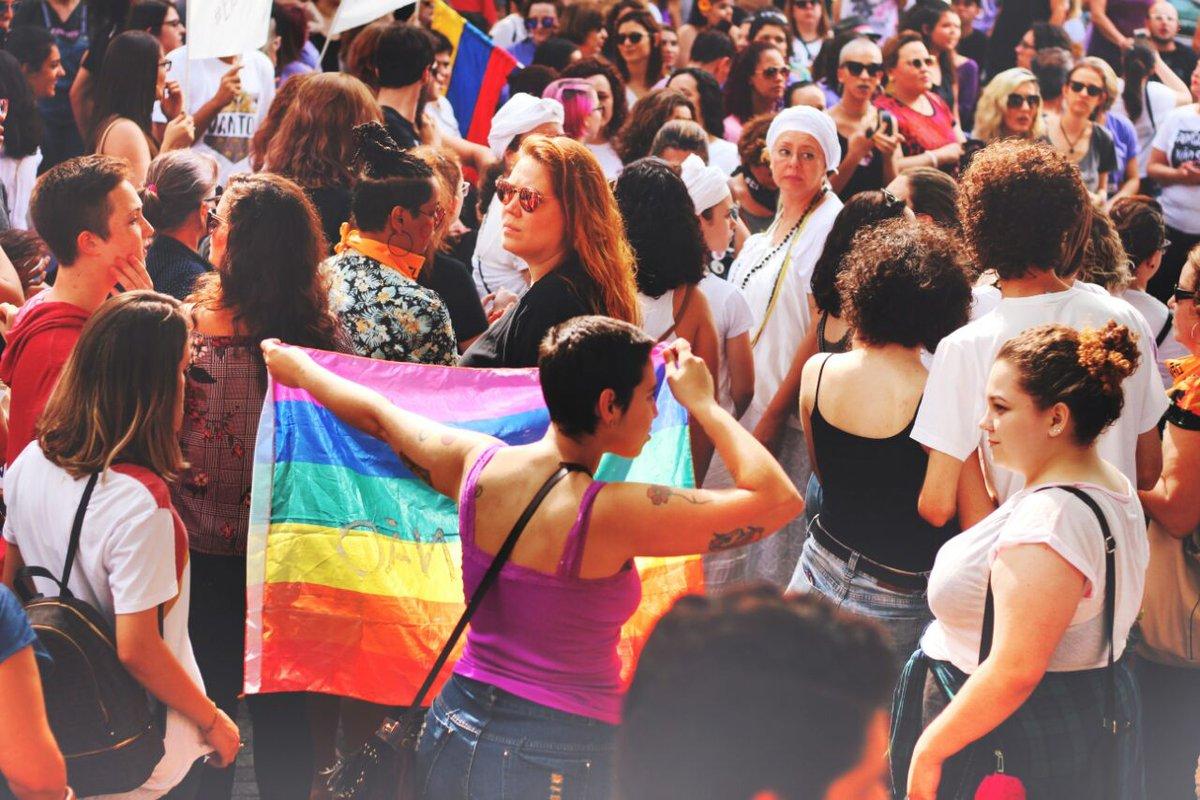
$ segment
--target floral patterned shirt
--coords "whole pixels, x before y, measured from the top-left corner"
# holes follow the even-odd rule
[[[359,355],[392,361],[452,365],[457,362],[457,344],[447,308],[436,293],[405,277],[395,270],[352,249],[348,249],[325,262],[335,277],[334,308]]]

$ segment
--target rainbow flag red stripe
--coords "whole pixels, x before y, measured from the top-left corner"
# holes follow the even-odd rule
[[[495,46],[487,35],[471,24],[442,0],[436,1],[432,28],[445,35],[455,47],[447,98],[454,109],[464,139],[486,146],[492,118],[509,74],[520,66],[515,58],[505,50]]]
[[[317,691],[391,705],[409,704],[464,607],[456,504],[417,479],[385,444],[344,425],[305,392],[272,384],[265,402],[257,438],[247,560],[248,586],[245,685],[246,692]],[[376,390],[401,407],[454,426],[486,432],[514,445],[540,439],[549,424],[535,370],[475,370],[404,364],[312,351],[314,359],[337,374]],[[642,455],[631,461],[606,456],[596,477],[690,486],[692,469],[685,414],[663,381],[664,367],[658,360],[658,413]],[[700,557],[636,560],[644,591],[642,604],[623,630],[620,646],[624,679],[629,680],[641,646],[655,621],[680,594],[704,587]]]

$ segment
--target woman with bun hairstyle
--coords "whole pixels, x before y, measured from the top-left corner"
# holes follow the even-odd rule
[[[635,261],[618,208],[598,162],[584,145],[567,138],[535,135],[525,139],[509,176],[496,182],[497,198],[502,207],[502,238],[504,249],[528,264],[531,288],[465,352],[459,363],[468,367],[531,367],[537,365],[539,345],[550,328],[576,316],[600,314],[635,324],[640,321],[635,278]]]
[[[358,355],[392,361],[454,365],[458,353],[448,309],[436,293],[419,285],[416,280],[425,263],[425,254],[435,230],[442,224],[447,213],[435,185],[433,171],[425,162],[398,148],[379,121],[358,125],[353,131],[358,144],[356,159],[360,169],[352,199],[353,223],[342,224],[340,241],[326,265],[336,276],[335,307]]]
[[[972,797],[983,778],[999,769],[1023,782],[1028,798],[1118,797],[1127,800],[1144,799],[1139,699],[1124,649],[1141,603],[1148,552],[1145,521],[1136,490],[1127,477],[1098,453],[1097,437],[1122,414],[1122,381],[1134,371],[1140,358],[1135,333],[1111,321],[1102,328],[1079,330],[1058,324],[1035,326],[1004,343],[987,378],[987,408],[980,422],[995,461],[1025,477],[1025,486],[985,519],[942,545],[929,578],[928,600],[934,619],[902,674],[893,711],[892,771],[895,788],[914,800]],[[1106,592],[1113,595],[1112,630],[1106,610]],[[1109,686],[1115,690],[1115,708],[1106,711]],[[1110,586],[1106,552],[1114,553]],[[984,598],[994,598],[990,615]]]
[[[212,266],[199,252],[200,242],[210,231],[209,211],[214,210],[220,197],[217,185],[218,165],[213,157],[188,148],[162,154],[152,161],[147,172],[147,185],[141,192],[143,215],[155,230],[154,240],[146,254],[146,268],[152,279],[155,290],[183,300],[191,293],[199,276],[211,270]]]

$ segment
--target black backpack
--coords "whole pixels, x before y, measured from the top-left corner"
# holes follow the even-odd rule
[[[52,658],[52,664],[38,659],[48,721],[66,762],[69,783],[79,797],[130,791],[145,783],[164,754],[165,707],[153,700],[119,660],[114,633],[106,619],[92,606],[74,597],[67,585],[77,553],[83,520],[99,475],[90,476],[75,515],[61,580],[44,567],[26,566],[18,572],[17,586],[34,631]],[[59,597],[44,597],[33,589],[32,577],[48,578],[59,586]],[[159,607],[160,635],[163,610]]]

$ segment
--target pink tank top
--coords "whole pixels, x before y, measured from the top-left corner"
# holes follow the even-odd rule
[[[641,598],[641,581],[632,561],[612,576],[587,580],[579,577],[593,503],[604,482],[594,481],[585,491],[575,523],[569,532],[554,576],[508,562],[473,617],[462,656],[454,672],[487,683],[519,697],[559,710],[618,725],[622,695],[618,646],[621,627],[637,609]],[[475,545],[475,488],[481,473],[502,444],[484,451],[470,470],[462,490],[459,509],[465,596],[470,597],[494,558]]]

